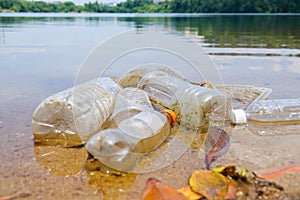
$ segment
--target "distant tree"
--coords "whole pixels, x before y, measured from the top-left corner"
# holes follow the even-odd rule
[[[28,9],[28,4],[24,1],[15,1],[10,9],[14,11],[15,12],[26,12],[30,11]]]
[[[11,9],[16,2],[16,0],[0,0],[0,7],[3,9]]]
[[[91,12],[102,12],[102,9],[99,3],[97,2],[99,1],[97,1],[93,3],[91,2],[85,3],[83,9],[84,11]]]
[[[296,13],[300,13],[300,0],[165,0],[158,3],[154,3],[153,0],[129,0],[120,3],[115,6],[110,6],[99,3],[98,1],[85,3],[83,6],[74,4],[71,0],[66,2],[47,3],[43,1],[15,0],[0,0],[0,11],[7,10],[18,12],[95,12],[124,12],[126,13],[133,12],[150,13],[148,12],[164,13],[168,12],[177,13],[235,13],[286,13],[291,12]]]
[[[63,3],[64,7],[64,12],[75,12],[76,10],[76,4],[75,6],[74,2],[68,1]]]

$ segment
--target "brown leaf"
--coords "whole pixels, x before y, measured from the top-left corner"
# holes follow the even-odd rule
[[[230,143],[230,137],[227,132],[220,128],[216,127],[211,127],[208,131],[208,132],[205,139],[205,147],[206,155],[205,157],[206,169],[210,169],[210,167],[213,161],[215,161],[215,159],[223,155],[228,151]]]
[[[276,171],[265,173],[260,174],[256,174],[257,177],[260,178],[267,180],[271,180],[276,178],[286,173],[293,172],[300,172],[300,165],[292,165],[290,166],[276,170]]]
[[[237,190],[237,189],[233,181],[229,179],[227,179],[227,183],[228,187],[227,193],[224,199],[236,199],[237,195],[236,196]]]
[[[189,200],[184,195],[175,189],[169,186],[154,178],[150,178],[147,182],[147,183],[142,196],[142,200]]]
[[[207,198],[209,200],[222,200],[226,197],[228,189],[228,179],[224,176],[216,172],[205,170],[200,170],[192,173],[189,179],[189,184],[192,190],[197,193],[201,194]]]

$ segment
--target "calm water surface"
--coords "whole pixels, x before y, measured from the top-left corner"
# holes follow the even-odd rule
[[[173,30],[192,38],[201,45],[214,62],[225,84],[245,84],[273,88],[270,98],[299,98],[300,88],[300,15],[165,15],[60,15],[37,14],[33,15],[0,14],[0,137],[1,141],[0,170],[0,196],[26,190],[32,192],[34,197],[41,198],[46,196],[50,198],[52,193],[59,197],[72,198],[76,197],[80,198],[88,186],[84,187],[87,182],[83,176],[76,176],[72,178],[50,178],[50,171],[40,169],[34,153],[31,132],[31,116],[36,106],[46,97],[58,91],[72,86],[83,62],[94,48],[112,36],[127,30],[136,30],[137,34],[145,28],[165,28]],[[278,148],[280,153],[272,159],[279,159],[279,165],[300,163],[299,152],[296,148],[300,137],[292,136],[289,142]],[[47,189],[44,185],[48,179],[48,184],[64,186],[64,191],[54,186]],[[261,169],[272,166],[275,162],[271,161],[267,164],[257,167]],[[276,139],[269,139],[267,143],[271,146]],[[89,198],[97,198],[91,191]],[[134,192],[130,192],[133,197],[139,196]],[[290,149],[286,150],[286,144],[290,144]],[[79,180],[82,186],[76,186]],[[178,170],[183,174],[188,173]],[[31,191],[36,186],[37,190]],[[267,149],[261,151],[266,153]],[[158,171],[157,176],[161,176]]]

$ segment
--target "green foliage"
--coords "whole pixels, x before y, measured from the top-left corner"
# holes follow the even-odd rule
[[[43,1],[36,1],[16,0],[0,0],[0,10],[4,11],[23,12],[79,12],[82,10],[82,6],[79,6],[75,5],[72,1],[64,2],[65,3],[59,2],[51,3],[47,3]]]
[[[300,13],[300,0],[165,0],[158,3],[154,3],[153,0],[129,0],[119,3],[115,7],[99,3],[98,1],[85,3],[83,6],[79,5],[75,5],[72,1],[62,2],[47,3],[43,1],[15,0],[0,0],[0,11],[29,12],[98,12],[96,13],[104,12],[113,13],[111,12],[132,13],[209,13]]]
[[[128,0],[125,2],[120,3],[115,7],[112,8],[117,12],[133,13],[136,12],[147,13],[151,12],[158,13],[279,13],[277,12],[286,13],[300,13],[300,0],[167,0],[155,3],[151,0]]]

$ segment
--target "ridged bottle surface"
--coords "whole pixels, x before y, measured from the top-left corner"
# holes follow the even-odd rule
[[[121,86],[126,87],[137,87],[138,83],[143,76],[148,73],[152,71],[162,71],[173,76],[183,80],[185,80],[185,77],[178,72],[173,69],[169,68],[165,66],[159,65],[154,65],[156,64],[149,66],[140,66],[133,69],[128,72],[122,76],[119,82]]]
[[[85,146],[88,151],[97,159],[102,163],[107,166],[114,169],[127,172],[133,170],[137,162],[144,153],[148,153],[156,149],[170,134],[170,124],[166,116],[157,111],[151,110],[140,112],[130,118],[126,119],[119,124],[118,128],[112,129],[106,129],[99,132],[90,139]]]
[[[242,110],[233,110],[233,122],[237,124],[242,123],[247,123],[249,130],[256,134],[263,135],[273,135],[296,134],[300,134],[300,99],[277,99],[275,100],[263,100],[252,103],[246,111]]]
[[[154,111],[146,92],[143,91],[136,88],[124,88],[118,95],[116,101],[114,112],[107,122],[102,126],[102,130],[93,136],[87,143],[85,147],[95,158],[108,167],[121,171],[129,171],[133,169],[139,159],[144,153],[148,153],[156,149],[170,134],[170,123],[168,118],[163,114],[157,111]]]
[[[55,94],[45,99],[36,109],[33,115],[32,124],[32,129],[35,142],[43,144],[67,146],[75,146],[83,144],[90,137],[96,132],[111,114],[115,97],[121,88],[116,82],[109,78],[101,78],[98,80],[94,80],[74,87]]]
[[[179,79],[163,72],[155,71],[147,74],[141,79],[138,86],[142,89],[147,92],[150,98],[166,107],[174,110],[178,116],[180,123],[190,128],[194,128],[196,129],[202,127],[207,122],[221,122],[227,119],[229,119],[231,111],[231,100],[225,93],[212,89],[195,85]]]
[[[246,112],[248,122],[249,121],[255,121],[257,122],[270,124],[275,123],[279,125],[282,124],[300,124],[300,99],[280,99],[276,100],[266,100],[258,101],[254,103],[248,108]]]

